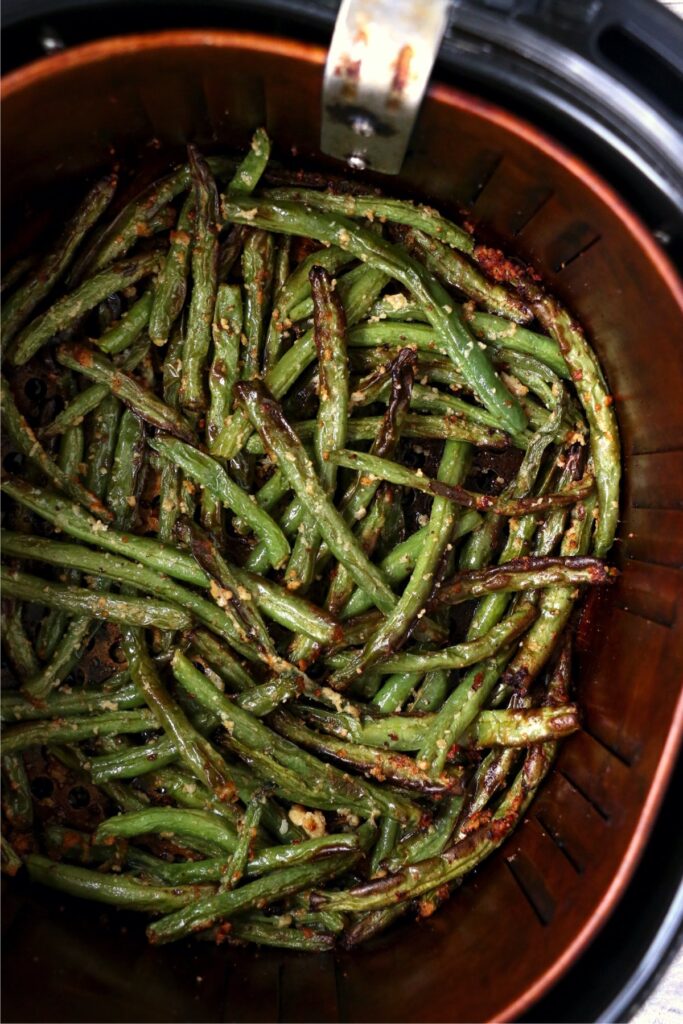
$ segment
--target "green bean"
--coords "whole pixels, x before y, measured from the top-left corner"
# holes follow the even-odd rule
[[[294,343],[291,347],[264,377],[264,383],[276,399],[283,397],[292,385],[311,363],[316,354],[312,331],[308,331]],[[343,300],[348,326],[356,323],[365,313],[386,283],[387,277],[383,271],[368,267],[362,278],[354,282]],[[226,458],[231,458],[244,446],[253,429],[245,410],[237,409],[217,440],[215,446],[215,453]]]
[[[251,593],[258,607],[272,619],[291,631],[305,636],[318,643],[327,644],[338,642],[342,634],[342,627],[334,617],[316,605],[291,593],[268,579],[247,571],[235,569],[236,577]]]
[[[558,379],[550,369],[528,355],[519,354],[507,349],[502,349],[492,354],[494,365],[500,370],[507,387],[514,393],[525,397],[527,389],[536,395],[546,409],[550,410],[554,408],[556,402],[553,385],[557,386]]]
[[[5,813],[12,827],[18,829],[29,829],[33,821],[33,803],[29,780],[23,758],[20,753],[2,755],[2,769],[3,777],[6,783],[6,792],[3,804]]]
[[[143,746],[134,746],[110,753],[89,758],[91,779],[95,785],[102,787],[106,784],[111,784],[113,780],[137,778],[147,773],[166,768],[177,760],[179,752],[175,744],[169,740],[163,739],[153,744],[149,742]]]
[[[315,908],[354,912],[374,910],[415,898],[440,886],[454,881],[470,870],[500,845],[519,821],[550,765],[551,755],[541,747],[534,747],[528,754],[524,765],[494,814],[491,825],[477,834],[474,840],[468,839],[447,849],[441,856],[427,859],[380,880],[366,884],[356,890],[313,894],[312,904]]]
[[[545,588],[556,585],[605,584],[614,579],[617,570],[607,567],[601,560],[579,556],[547,557],[532,557],[528,556],[506,561],[498,567],[461,573],[438,590],[438,600],[450,605],[495,592],[503,591],[507,593]]]
[[[554,650],[571,613],[579,593],[575,586],[555,586],[543,591],[538,604],[539,615],[505,672],[504,683],[525,692],[541,670]],[[580,556],[587,550],[590,543],[595,499],[590,497],[585,503],[577,505],[573,511],[571,528],[564,535],[560,551],[562,556]]]
[[[22,620],[21,605],[13,601],[7,613],[2,615],[0,620],[2,628],[2,644],[17,675],[17,682],[22,683],[31,678],[39,671],[39,663],[34,649],[26,633]]]
[[[428,237],[422,230],[411,230],[405,234],[404,242],[409,251],[421,261],[430,272],[450,286],[455,288],[493,313],[498,313],[513,321],[525,323],[533,319],[532,314],[520,298],[500,285],[491,282],[462,255],[433,238]]]
[[[244,332],[244,344],[242,364],[242,377],[249,379],[259,375],[262,363],[267,312],[271,304],[274,267],[274,243],[272,235],[264,231],[254,230],[247,235],[242,254],[242,269],[245,293]]]
[[[466,675],[447,698],[425,736],[416,758],[419,763],[424,765],[434,778],[442,770],[450,748],[473,722],[481,710],[491,693],[512,652],[508,646],[499,649]],[[500,626],[494,626],[493,630],[498,630]]]
[[[141,234],[149,233],[149,223],[181,193],[187,191],[192,182],[190,165],[186,164],[165,177],[154,182],[124,207],[90,251],[84,254],[85,258],[79,270],[97,271],[121,256],[135,245]],[[210,157],[207,161],[210,170],[221,179],[235,167],[233,161],[222,157]]]
[[[254,685],[254,681],[236,659],[232,652],[211,633],[206,630],[200,628],[193,630],[192,639],[192,650],[196,652],[209,663],[223,681],[240,692],[251,689]]]
[[[346,326],[343,306],[333,290],[329,276],[323,268],[313,267],[309,275],[314,303],[314,336],[319,362],[319,408],[315,440],[316,465],[322,487],[330,497],[334,495],[337,473],[336,466],[329,461],[329,453],[346,443],[349,403],[348,372],[345,337]],[[321,538],[314,519],[307,517],[298,536],[285,576],[288,589],[308,588],[313,578]]]
[[[116,397],[145,421],[182,439],[194,442],[195,433],[191,425],[184,416],[163,402],[154,394],[121,370],[99,353],[85,345],[74,343],[60,345],[56,356],[60,363],[96,382],[105,384]]]
[[[470,315],[465,311],[474,333],[493,346],[532,356],[551,369],[561,378],[569,379],[570,375],[557,342],[552,339],[524,328],[506,318],[482,312],[474,312]]]
[[[443,669],[448,670],[472,665],[496,653],[502,645],[506,644],[520,635],[537,616],[533,605],[522,605],[502,623],[492,626],[489,632],[482,637],[437,650],[414,653],[407,652],[390,655],[380,662],[373,664],[373,671],[383,674],[391,674],[397,672],[423,672]],[[329,664],[336,665],[340,663],[340,659],[334,655],[327,659]],[[345,669],[349,666],[349,662],[345,658],[341,663]],[[338,681],[332,678],[336,686]]]
[[[95,870],[57,863],[37,854],[29,854],[25,860],[26,867],[32,880],[75,896],[138,911],[168,913],[196,901],[202,892],[194,887],[166,887],[152,886],[135,878],[121,874],[107,875]]]
[[[24,722],[6,729],[3,739],[4,753],[10,754],[34,745],[71,743],[97,736],[103,736],[142,732],[156,727],[156,721],[153,715],[145,710],[109,712],[84,718],[58,719],[35,722]]]
[[[460,417],[498,432],[501,424],[489,412],[432,387],[427,387],[421,384],[414,384],[411,407],[415,412],[441,414],[447,416]],[[352,399],[354,406],[361,406],[373,403],[384,396],[388,384],[380,379],[374,385],[373,378],[379,378],[386,373],[386,366],[373,374],[369,381],[361,382],[353,392]],[[518,448],[526,449],[529,435],[524,434],[511,435],[511,440]]]
[[[410,708],[412,712],[419,712],[436,710],[441,706],[446,698],[448,691],[449,672],[447,670],[437,669],[426,674],[423,683]]]
[[[389,610],[395,602],[394,596],[375,567],[360,550],[349,528],[325,493],[300,442],[284,419],[280,407],[262,388],[254,383],[240,382],[236,387],[237,396],[248,412],[250,419],[261,435],[266,446],[274,451],[280,461],[280,465],[292,488],[309,514],[317,523],[323,537],[340,562],[346,566],[358,585],[372,594],[373,599],[382,610]]]
[[[103,690],[75,690],[70,692],[58,690],[50,694],[37,705],[18,694],[4,693],[0,701],[0,720],[4,723],[42,719],[51,717],[56,718],[68,717],[85,713],[102,713],[109,711],[134,709],[143,706],[144,700],[130,681],[128,672],[124,671],[111,678],[117,684],[110,686],[110,679],[105,682]]]
[[[149,335],[155,345],[164,345],[169,339],[173,325],[184,307],[187,291],[187,281],[195,208],[195,197],[191,193],[185,200],[180,212],[176,229],[171,236],[169,249],[161,268],[152,294],[151,307],[149,314]]]
[[[112,174],[104,177],[93,186],[67,225],[52,251],[41,262],[24,283],[20,285],[4,304],[3,313],[3,347],[9,344],[35,308],[50,292],[64,274],[84,237],[109,204],[117,186],[117,176]]]
[[[275,655],[274,647],[267,629],[259,612],[253,605],[250,594],[239,583],[233,571],[217,549],[211,538],[193,523],[187,520],[178,524],[176,532],[179,539],[189,547],[195,559],[210,579],[210,590],[212,598],[224,609],[232,622],[235,633],[244,644],[254,643],[262,657],[268,658]]]
[[[106,385],[96,384],[81,391],[55,418],[51,423],[38,431],[41,438],[45,439],[65,433],[71,427],[80,425],[88,414],[98,409],[104,399],[111,395],[109,389]],[[148,344],[143,344],[132,349],[128,358],[122,362],[121,368],[131,372],[146,355],[148,350]]]
[[[53,525],[56,529],[88,545],[95,545],[115,554],[134,559],[162,574],[169,574],[185,582],[201,586],[207,586],[207,577],[190,554],[148,537],[143,537],[117,530],[112,527],[105,528],[99,521],[88,515],[57,494],[35,487],[16,479],[8,480],[2,483],[3,492]],[[66,556],[88,558],[88,552],[74,547],[62,553]],[[82,571],[100,572],[92,563],[88,563],[90,567]],[[12,543],[20,544],[20,536],[12,535]],[[32,544],[38,544],[40,538],[34,538]],[[37,557],[34,552],[24,557]],[[125,582],[136,582],[131,578],[126,578]]]
[[[463,798],[460,794],[449,798],[431,827],[408,838],[398,846],[393,857],[389,861],[387,867],[392,872],[399,870],[402,866],[440,855],[448,845],[456,825],[460,817],[463,805]]]
[[[273,308],[265,345],[265,368],[267,373],[272,371],[281,356],[286,332],[292,325],[290,314],[304,302],[305,308],[304,316],[310,316],[314,308],[310,294],[309,273],[314,266],[322,267],[333,275],[351,260],[350,255],[335,247],[330,247],[310,254],[294,269],[286,281],[277,291],[274,297]]]
[[[370,868],[370,877],[374,877],[378,875],[381,866],[387,859],[393,851],[399,832],[399,823],[388,817],[381,818],[380,833],[373,852]]]
[[[281,236],[277,241],[276,248],[273,284],[274,295],[279,295],[280,289],[284,286],[290,275],[290,267],[292,244],[292,236]]]
[[[67,328],[109,295],[128,287],[143,278],[155,273],[159,265],[159,256],[154,252],[134,257],[113,265],[96,276],[86,281],[73,292],[56,301],[49,309],[27,325],[17,338],[11,356],[11,362],[16,366],[23,365],[45,344],[59,332]]]
[[[251,193],[257,185],[269,160],[270,154],[270,140],[264,128],[258,128],[254,133],[247,153],[237,168],[227,188],[230,194],[241,195]]]
[[[424,415],[409,413],[405,418],[402,431],[403,437],[421,439],[436,439],[468,442],[485,448],[504,449],[510,446],[508,435],[489,427],[468,421],[458,416]],[[348,422],[347,439],[349,443],[375,439],[382,424],[382,417],[354,417]],[[290,425],[301,441],[307,443],[313,440],[316,428],[316,420],[294,422]],[[266,446],[258,436],[251,436],[246,445],[246,451],[252,454],[263,454]]]
[[[463,734],[459,745],[467,747],[484,748],[496,746],[509,747],[526,747],[535,743],[555,741],[580,729],[580,719],[577,706],[568,704],[561,707],[549,707],[525,709],[513,709],[483,712],[472,726]]]
[[[236,849],[238,838],[234,826],[224,818],[208,811],[162,807],[152,807],[137,812],[127,813],[108,818],[99,825],[96,832],[96,841],[101,842],[118,838],[129,838],[150,833],[168,833],[201,850],[210,848],[231,853]]]
[[[411,575],[421,548],[426,538],[426,527],[422,527],[395,548],[379,563],[381,568],[392,587],[396,587]],[[456,521],[452,538],[453,543],[476,529],[481,522],[480,514],[472,510],[464,510]],[[343,618],[359,615],[372,605],[364,591],[358,588],[350,598],[343,611]]]
[[[117,527],[129,530],[135,518],[135,511],[140,496],[141,484],[141,472],[145,451],[146,436],[144,423],[127,408],[120,419],[113,463],[107,487],[107,505],[114,514]]]
[[[621,467],[619,434],[612,398],[607,389],[599,364],[582,331],[555,299],[543,295],[536,285],[527,285],[525,291],[533,311],[548,332],[557,342],[577,388],[578,395],[590,428],[590,447],[595,468],[599,513],[593,546],[596,555],[601,558],[608,552],[613,542],[618,522]]]
[[[150,623],[164,627],[158,619],[162,617],[179,624],[168,628],[185,628],[192,621],[187,613],[181,609],[191,609],[192,615],[230,643],[242,654],[251,660],[258,660],[260,654],[247,643],[241,641],[232,618],[222,607],[181,586],[153,569],[107,553],[93,551],[77,546],[35,537],[4,533],[4,541],[8,551],[23,552],[18,557],[34,558],[60,565],[66,564],[80,567],[82,571],[102,575],[150,592],[167,600],[162,604],[141,598],[131,599],[130,615],[144,616],[143,609],[146,602],[155,616]],[[94,609],[95,618],[107,617],[104,612],[109,606],[108,602],[114,602],[113,607],[128,611],[124,599],[104,597],[87,591],[91,598],[79,607]],[[120,620],[132,625],[146,624],[133,617]],[[202,573],[202,581],[205,586],[209,579]],[[73,587],[60,589],[71,592],[79,589]],[[133,546],[125,553],[134,554]]]
[[[236,828],[241,816],[236,803],[228,803],[219,799],[197,780],[196,776],[177,764],[163,767],[156,771],[145,773],[138,782],[155,802],[160,799],[164,802],[170,798],[180,807],[192,810],[209,811],[223,818]]]
[[[3,377],[0,384],[1,391],[2,421],[8,436],[13,446],[45,475],[56,487],[64,492],[69,498],[93,512],[103,519],[110,519],[111,515],[105,508],[95,494],[85,488],[76,480],[63,471],[48,454],[37,438],[34,432],[17,408],[9,386]]]
[[[213,446],[232,409],[234,383],[238,380],[240,340],[243,319],[241,293],[237,285],[220,285],[218,288],[213,323],[214,354],[209,374],[210,407],[207,416],[206,433],[209,449],[213,454]]]
[[[120,623],[174,629],[187,628],[191,623],[191,618],[182,608],[163,602],[153,601],[148,598],[120,597],[102,594],[82,588],[50,582],[28,574],[9,571],[3,567],[1,571],[1,577],[6,596],[13,597],[50,607],[55,607],[73,614],[79,614]]]
[[[472,253],[474,246],[472,237],[462,228],[440,215],[438,211],[426,205],[374,195],[341,195],[330,192],[321,192],[292,188],[268,189],[265,194],[270,198],[296,201],[324,211],[340,212],[351,218],[367,218],[369,222],[386,220],[420,229],[426,233],[465,253]]]
[[[336,283],[333,288],[345,307],[349,306],[351,297],[367,283],[369,273],[370,292],[380,291],[388,279],[385,274],[378,277],[376,271],[371,272],[363,263],[359,263],[350,269],[343,267],[343,273],[337,278],[332,278]],[[306,320],[311,324],[314,310],[313,294],[299,302],[290,311],[289,320],[293,322]],[[321,265],[319,261],[313,260],[313,266]],[[321,256],[320,250],[312,256]],[[348,254],[344,254],[347,262],[350,258]],[[376,283],[381,280],[381,287]],[[334,247],[330,247],[333,252]]]
[[[390,676],[373,697],[372,702],[378,709],[384,712],[399,711],[402,706],[419,684],[422,677],[419,673],[409,673],[397,673]]]
[[[27,680],[22,688],[24,693],[33,701],[41,701],[53,690],[58,687],[78,663],[88,644],[99,628],[100,622],[93,623],[89,616],[70,620],[49,659],[40,669]]]
[[[191,267],[193,283],[183,345],[180,402],[183,407],[194,410],[204,409],[206,402],[204,379],[205,362],[211,343],[211,328],[216,298],[217,280],[219,199],[215,182],[208,165],[193,145],[188,145],[188,152],[193,184],[195,213],[191,259]]]
[[[338,833],[309,839],[287,846],[275,846],[253,852],[244,870],[247,877],[256,877],[267,872],[298,864],[309,863],[326,857],[354,851],[362,847],[360,834],[351,834]]]
[[[237,843],[228,863],[219,888],[220,892],[232,889],[241,881],[245,874],[249,861],[253,855],[253,846],[264,807],[264,793],[257,793],[251,799],[247,805],[243,819],[240,824]]]
[[[348,768],[355,769],[370,778],[389,781],[403,789],[412,790],[424,795],[436,795],[455,790],[460,787],[460,780],[444,773],[436,780],[428,778],[412,758],[395,753],[351,743],[345,739],[338,739],[315,732],[284,711],[275,712],[272,720],[279,733],[298,745],[330,759]]]
[[[423,304],[438,337],[485,407],[494,414],[498,414],[506,427],[514,432],[525,429],[525,417],[518,402],[504,387],[467,327],[460,311],[454,308],[448,294],[420,263],[401,250],[342,216],[331,216],[287,202],[260,201],[249,209],[246,201],[228,199],[223,202],[223,214],[239,223],[248,222],[254,227],[306,235],[337,245],[399,280]]]
[[[172,663],[172,668],[180,685],[189,693],[220,716],[232,739],[247,746],[250,756],[267,750],[269,757],[286,770],[295,772],[306,781],[306,786],[317,799],[317,803],[312,805],[334,810],[341,806],[357,807],[368,817],[375,808],[382,813],[392,813],[400,820],[409,820],[419,816],[417,809],[406,800],[351,777],[301,751],[293,744],[283,739],[213,687],[180,652],[175,652]]]
[[[152,305],[152,292],[146,291],[123,316],[119,322],[112,327],[96,341],[97,346],[104,352],[110,355],[119,353],[127,349],[136,342],[147,326]]]
[[[497,498],[472,492],[458,485],[451,485],[429,478],[420,471],[413,471],[389,460],[359,452],[345,450],[330,453],[329,458],[339,465],[358,470],[400,486],[410,487],[466,507],[512,517],[543,512],[555,508],[574,504],[587,495],[592,487],[592,480],[584,481],[563,492],[546,494],[537,497],[509,498]]]
[[[150,446],[165,459],[171,460],[235,513],[250,526],[268,547],[271,565],[276,568],[282,564],[289,553],[289,545],[282,531],[269,514],[257,505],[244,490],[230,478],[219,462],[210,456],[173,438],[157,437],[149,441]]]
[[[230,936],[244,941],[257,943],[261,945],[307,952],[324,952],[333,948],[335,941],[334,935],[307,929],[288,928],[271,924],[272,918],[264,918],[258,921],[252,920],[246,921],[239,917],[232,925],[229,932]]]
[[[234,798],[235,788],[230,779],[228,768],[223,759],[207,740],[197,733],[180,707],[170,696],[163,684],[147,651],[140,631],[124,627],[122,634],[123,648],[127,658],[132,680],[143,695],[147,704],[154,714],[161,728],[175,740],[182,760],[219,800],[224,801]]]
[[[410,628],[426,611],[426,603],[433,590],[436,571],[450,541],[455,521],[454,506],[445,498],[437,496],[433,502],[425,539],[410,578],[400,599],[380,627],[366,643],[361,653],[344,669],[335,673],[329,682],[334,689],[345,689],[355,674],[362,674],[378,662],[383,660],[402,644]],[[470,452],[468,446],[449,441],[445,446],[438,473],[438,485],[457,486],[466,475]]]
[[[270,873],[262,878],[233,890],[221,893],[213,897],[197,900],[194,905],[179,913],[172,913],[151,924],[146,931],[151,944],[162,944],[182,937],[191,932],[201,931],[211,927],[215,922],[283,898],[343,873],[353,865],[358,856],[355,852],[326,858],[319,863],[298,865]]]
[[[0,834],[1,856],[1,863],[2,873],[12,877],[16,875],[21,868],[23,863],[21,859],[6,838],[4,834]]]
[[[103,396],[88,423],[88,441],[85,482],[87,487],[101,500],[105,498],[114,455],[118,426],[123,407],[117,398],[107,388],[107,393]]]
[[[98,783],[113,778],[132,778],[166,766],[174,762],[180,753],[179,747],[171,737],[164,737],[154,747],[130,748],[123,751],[92,758],[91,763],[93,780]],[[235,699],[237,706],[258,718],[267,716],[282,703],[291,699],[298,695],[299,689],[296,679],[280,676],[275,682],[252,685],[245,692],[241,692]],[[238,767],[232,764],[229,771],[234,774]],[[214,715],[212,727],[218,723]]]

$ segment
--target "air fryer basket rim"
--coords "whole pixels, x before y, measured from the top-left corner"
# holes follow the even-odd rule
[[[211,30],[174,30],[135,36],[117,37],[91,43],[42,59],[10,73],[4,80],[4,99],[8,100],[22,91],[72,68],[97,64],[128,53],[195,46],[227,48],[245,48],[265,54],[277,54],[318,66],[324,65],[326,54],[324,48],[311,44],[257,34]],[[653,265],[677,302],[683,318],[683,285],[670,261],[640,220],[609,184],[600,178],[589,166],[543,132],[502,108],[457,89],[436,83],[429,90],[430,98],[457,112],[467,112],[505,129],[564,167],[618,216],[624,226]],[[632,875],[650,831],[670,777],[683,734],[683,694],[680,694],[669,732],[640,813],[638,822],[615,876],[591,915],[562,955],[536,979],[535,983],[500,1013],[496,1019],[516,1019],[545,993],[587,946],[611,913]]]
[[[286,38],[248,32],[208,29],[182,29],[115,37],[84,44],[35,61],[2,77],[4,97],[8,99],[16,92],[71,67],[106,61],[109,57],[149,49],[184,47],[188,45],[226,46],[239,45],[251,47],[262,52],[296,57],[324,67],[327,51],[319,45]],[[458,88],[436,82],[429,86],[427,95],[456,109],[469,111],[504,127],[519,137],[528,140],[541,151],[565,166],[607,204],[615,210],[664,277],[683,309],[683,282],[669,258],[634,211],[604,179],[593,171],[585,161],[576,156],[546,133],[514,114],[497,105]]]

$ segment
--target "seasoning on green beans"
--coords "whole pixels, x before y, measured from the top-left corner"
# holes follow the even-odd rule
[[[618,575],[605,559],[617,528],[620,461],[614,408],[598,362],[581,329],[538,281],[477,243],[472,231],[426,205],[342,185],[306,188],[300,173],[269,169],[270,139],[258,128],[242,157],[206,156],[190,145],[187,159],[107,215],[117,175],[96,183],[46,254],[27,252],[5,277],[3,415],[2,646],[8,669],[0,696],[4,873],[25,869],[31,884],[147,914],[149,941],[162,944],[195,934],[311,953],[356,946],[411,912],[430,914],[516,828],[551,764],[559,741],[580,729],[581,711],[571,692],[571,615],[583,592]],[[78,779],[99,809],[77,832],[47,800],[33,815],[35,765],[61,787]],[[39,376],[46,395],[35,401],[26,373]]]

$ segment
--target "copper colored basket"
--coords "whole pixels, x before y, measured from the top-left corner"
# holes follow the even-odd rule
[[[195,946],[155,950],[145,946],[141,923],[82,904],[36,889],[10,891],[5,976],[15,990],[13,1011],[20,1020],[474,1021],[514,1019],[528,1009],[585,949],[618,901],[642,851],[672,768],[683,730],[683,615],[681,506],[683,493],[683,289],[672,268],[644,227],[609,186],[580,161],[527,123],[470,95],[435,84],[425,101],[410,157],[392,189],[426,197],[444,206],[464,204],[515,251],[533,262],[588,329],[616,397],[625,461],[621,532],[615,555],[624,573],[609,595],[591,606],[588,627],[579,638],[578,696],[584,711],[584,729],[564,744],[551,776],[519,830],[436,916],[418,924],[400,925],[357,952],[315,956]],[[56,218],[62,216],[54,188],[111,162],[111,146],[127,150],[156,138],[164,145],[245,145],[253,128],[263,123],[283,153],[294,148],[305,163],[318,163],[319,107],[324,52],[319,48],[262,36],[192,31],[122,38],[91,44],[28,66],[6,78],[3,105],[6,197],[12,222],[25,220],[27,195],[50,197]]]

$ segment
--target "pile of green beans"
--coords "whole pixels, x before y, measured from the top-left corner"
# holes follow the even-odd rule
[[[120,199],[116,174],[96,182],[48,252],[20,261],[7,275],[3,337],[4,519],[2,534],[2,867],[72,895],[146,913],[150,942],[165,943],[196,932],[210,939],[318,951],[365,940],[411,909],[422,917],[511,833],[549,770],[559,740],[580,728],[580,711],[570,695],[572,622],[585,588],[609,584],[617,573],[604,561],[617,529],[620,458],[615,413],[598,362],[580,327],[532,275],[495,273],[497,255],[476,245],[472,233],[429,207],[336,183],[310,190],[280,167],[272,189],[269,138],[259,129],[241,162],[189,149],[188,162],[137,194]],[[97,796],[100,824],[87,830],[78,811],[45,802],[44,774]],[[33,402],[25,384],[33,375],[58,401]],[[95,665],[104,637],[117,658]]]

